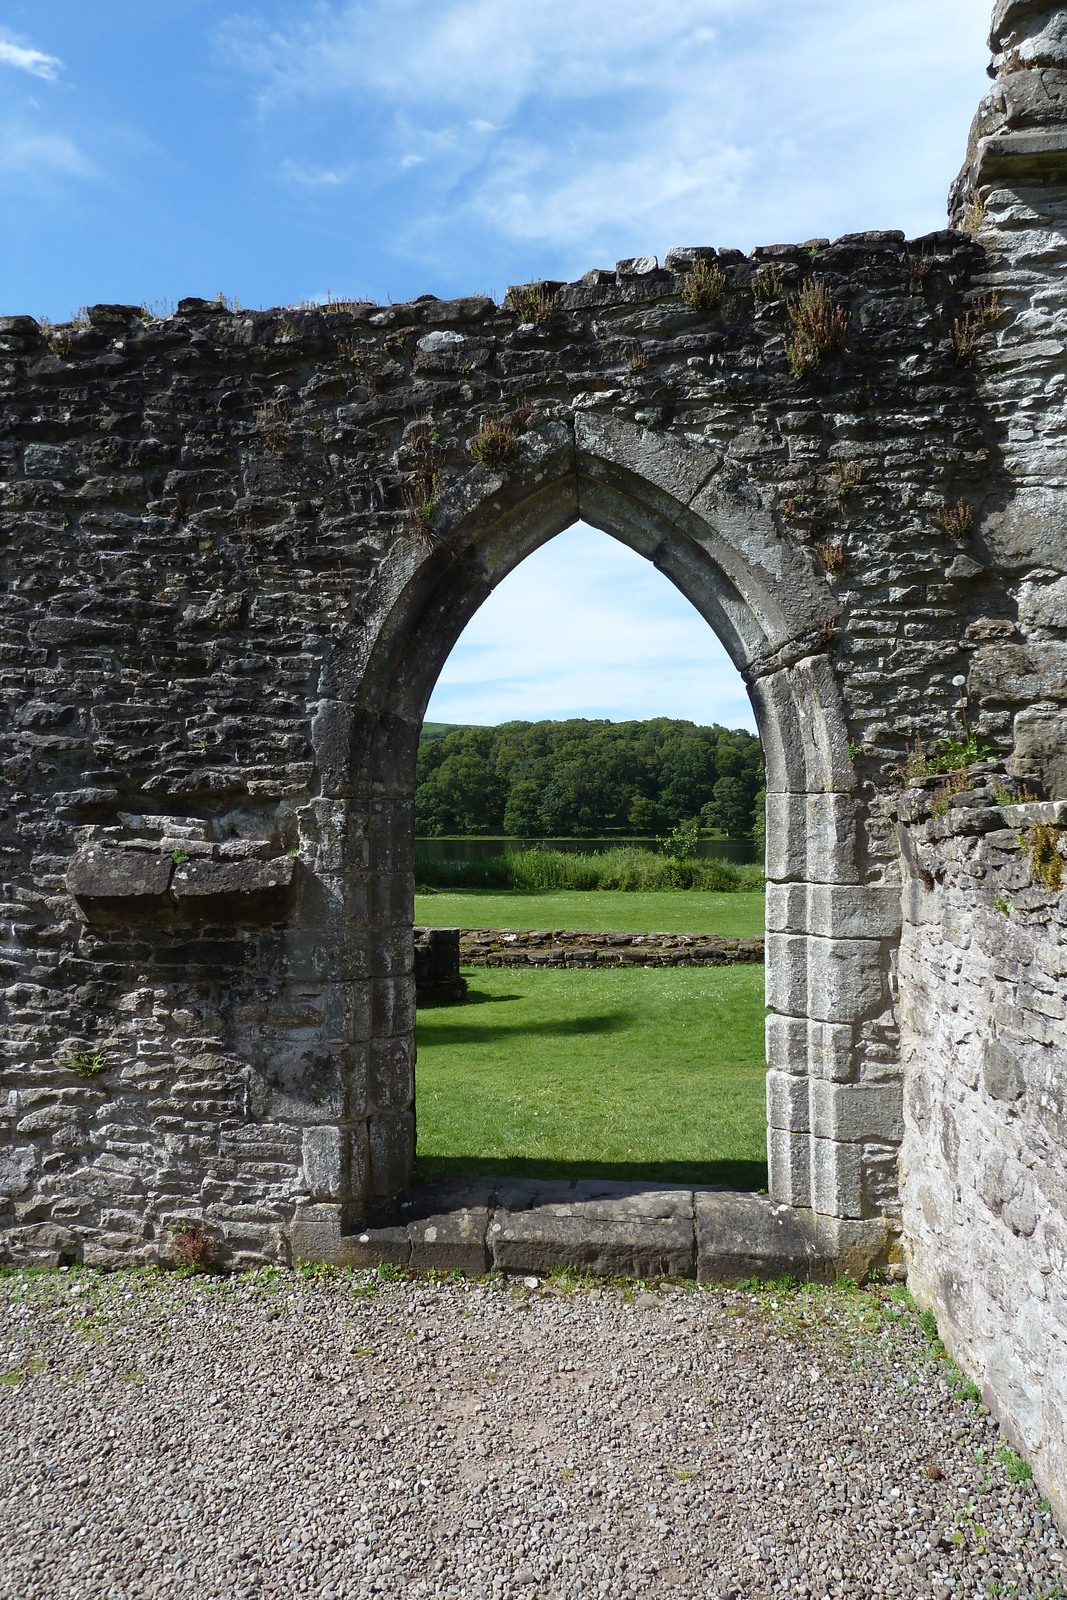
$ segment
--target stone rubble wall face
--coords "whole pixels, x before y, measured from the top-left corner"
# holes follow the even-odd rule
[[[897,1023],[898,846],[883,801],[908,742],[958,730],[960,674],[969,675],[972,718],[1006,754],[1037,703],[1046,721],[1025,735],[1035,772],[1063,713],[1062,637],[1054,613],[1065,548],[1049,531],[1061,436],[1037,423],[1059,405],[1053,348],[1061,260],[1045,214],[1016,200],[984,244],[950,232],[908,244],[896,233],[714,257],[726,283],[714,307],[694,312],[682,295],[696,252],[627,263],[556,289],[548,317],[528,322],[485,299],[248,313],[187,301],[165,322],[114,306],[92,308],[88,326],[43,331],[30,318],[0,318],[0,524],[5,601],[0,623],[3,1052],[1,1229],[13,1256],[156,1259],[183,1218],[204,1218],[233,1262],[285,1254],[290,1220],[302,1205],[333,1206],[345,1228],[409,1179],[414,1150],[413,785],[416,738],[428,688],[462,624],[510,563],[581,511],[624,534],[697,598],[732,648],[760,714],[768,763],[768,1119],[773,1194],[853,1228],[895,1226],[901,1091]],[[787,302],[815,275],[849,314],[848,352],[801,379],[789,370]],[[155,887],[124,866],[128,914],[73,897],[83,851],[156,852]],[[235,850],[249,844],[270,864],[296,862],[291,905],[234,880]],[[995,288],[1007,311],[984,332],[981,362],[959,363],[952,341],[956,321]],[[514,451],[488,467],[469,448],[487,415],[514,423]],[[977,533],[957,541],[938,524],[945,501],[974,503]],[[692,575],[698,556],[737,587]]]
[[[944,818],[910,824],[912,868],[905,882],[900,967],[902,1050],[905,1085],[901,1181],[908,1281],[921,1305],[933,1307],[948,1350],[981,1385],[984,1397],[1055,1502],[1060,1517],[1067,1515],[1067,1077],[1067,895],[1033,882],[1025,837],[1037,822],[1050,822],[1067,841],[1067,805],[1027,806],[972,808],[967,794]]]

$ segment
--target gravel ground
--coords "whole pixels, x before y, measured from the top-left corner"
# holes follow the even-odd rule
[[[670,1597],[1063,1595],[1067,1590],[1065,1546],[1026,1471],[926,1338],[900,1290],[713,1290],[574,1285],[564,1279],[433,1283],[363,1274],[311,1277],[269,1270],[238,1278],[82,1271],[0,1277],[0,1594],[20,1600],[89,1600],[398,1597]]]

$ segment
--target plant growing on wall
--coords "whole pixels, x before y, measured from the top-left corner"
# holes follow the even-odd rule
[[[1000,316],[1002,309],[998,294],[994,293],[980,297],[965,313],[963,317],[955,319],[950,337],[957,365],[969,365],[974,361],[980,348],[982,336]]]
[[[834,479],[833,490],[839,502],[846,500],[858,487],[862,480],[863,474],[862,465],[857,462],[838,460],[833,464],[833,475]]]
[[[767,303],[780,298],[783,288],[783,279],[778,266],[772,265],[761,270],[754,279],[752,285],[753,296],[757,302]]]
[[[967,791],[970,786],[970,781],[965,767],[949,773],[946,781],[935,789],[931,798],[931,814],[936,817],[944,816],[950,808],[953,796]]]
[[[92,1079],[106,1070],[108,1064],[104,1051],[70,1050],[62,1060],[62,1064],[85,1079]]]
[[[405,490],[405,499],[412,513],[417,536],[425,541],[432,537],[432,520],[436,512],[440,487],[440,456],[426,431],[415,434],[411,444],[412,460],[412,473]]]
[[[1031,881],[1057,894],[1063,887],[1064,858],[1061,849],[1062,831],[1051,824],[1041,822],[1020,836],[1020,841],[1028,856]]]
[[[513,422],[495,413],[490,413],[485,416],[477,433],[469,442],[468,447],[473,457],[487,467],[496,468],[504,464],[513,454],[517,446],[518,438],[517,430]]]
[[[973,529],[975,518],[974,507],[962,498],[954,504],[943,503],[937,514],[937,522],[942,531],[951,538],[961,541],[967,538]]]
[[[846,348],[849,324],[849,314],[846,308],[837,305],[827,284],[821,280],[808,279],[803,285],[798,296],[787,301],[787,309],[794,331],[786,346],[787,356],[791,370],[797,378],[803,378],[815,370],[827,359],[843,352]]]
[[[845,552],[844,545],[839,541],[824,541],[815,545],[814,549],[816,556],[827,573],[832,576],[841,576],[845,569]]]
[[[551,318],[555,297],[554,292],[543,282],[537,281],[524,285],[514,286],[508,289],[506,302],[519,318],[520,322],[529,323],[541,326]]]
[[[681,292],[683,301],[690,309],[699,314],[707,313],[714,308],[727,284],[726,274],[717,264],[701,259],[695,262],[684,278]]]
[[[282,402],[274,400],[265,402],[257,407],[254,414],[254,426],[268,451],[279,454],[286,446],[289,436],[288,407]]]

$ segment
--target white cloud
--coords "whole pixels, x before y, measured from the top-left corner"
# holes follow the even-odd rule
[[[633,0],[548,0],[527,8],[503,0],[399,0],[385,8],[364,0],[338,0],[273,31],[254,18],[232,18],[219,33],[223,50],[252,76],[263,117],[292,120],[291,102],[303,100],[358,126],[339,135],[360,140],[372,124],[382,179],[418,154],[428,194],[399,243],[447,260],[449,245],[474,226],[513,243],[535,242],[558,253],[540,268],[550,275],[583,270],[593,259],[694,242],[742,245],[885,225],[918,233],[943,224],[945,192],[963,156],[968,122],[984,89],[984,28],[968,0],[691,0],[679,0],[667,10]]]
[[[64,64],[57,58],[26,45],[19,43],[9,35],[0,35],[0,64],[7,65],[26,72],[36,77],[49,81],[55,81]]]
[[[684,597],[647,561],[613,539],[580,523],[527,558],[489,597],[465,630],[443,669],[427,713],[431,720],[490,723],[516,718],[599,716],[615,720],[666,715],[755,729],[752,712],[740,678],[713,632]]]

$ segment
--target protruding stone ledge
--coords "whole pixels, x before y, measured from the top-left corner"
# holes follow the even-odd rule
[[[71,861],[66,878],[67,888],[90,924],[119,926],[133,922],[174,920],[217,923],[273,921],[285,916],[295,892],[297,861],[289,855],[263,859],[250,855],[229,855],[223,845],[184,861],[185,849],[171,851],[95,842],[83,848]]]

